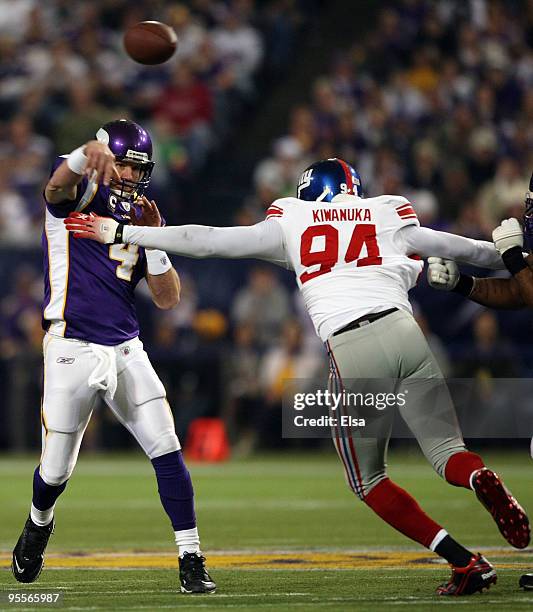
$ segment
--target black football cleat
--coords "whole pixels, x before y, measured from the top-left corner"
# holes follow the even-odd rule
[[[11,568],[14,576],[17,581],[24,583],[31,583],[38,579],[44,564],[44,553],[49,539],[54,530],[54,521],[53,518],[49,525],[42,527],[35,525],[29,516],[13,552]]]
[[[525,590],[532,591],[533,591],[533,573],[526,573],[521,576],[519,582],[519,586]]]
[[[185,553],[179,560],[179,571],[181,586],[181,592],[188,594],[214,593],[216,589],[216,584],[209,575],[205,567],[205,557],[196,553]]]
[[[474,475],[472,482],[476,495],[480,501],[490,513],[504,538],[514,547],[520,549],[526,548],[530,541],[530,528],[528,518],[524,510],[504,485],[498,475],[487,468],[483,468]]]
[[[491,584],[495,584],[497,580],[496,572],[490,563],[482,556],[479,554],[472,558],[469,564],[465,567],[458,567],[452,566],[452,575],[450,581],[439,586],[436,591],[438,595],[447,596],[459,596],[470,595],[474,593],[483,591],[483,589],[489,588]]]

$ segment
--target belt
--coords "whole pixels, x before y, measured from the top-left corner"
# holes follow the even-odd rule
[[[351,322],[345,326],[333,333],[332,335],[336,336],[348,331],[354,330],[371,323],[376,321],[392,313],[398,311],[398,308],[392,308],[387,310],[376,313],[372,313],[361,317]]]

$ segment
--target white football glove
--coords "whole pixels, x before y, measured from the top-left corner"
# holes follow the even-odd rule
[[[502,221],[500,225],[493,230],[492,235],[495,246],[502,256],[509,249],[517,246],[522,249],[524,241],[522,228],[519,222],[516,218],[511,218]]]
[[[452,291],[456,286],[460,277],[460,273],[457,265],[455,261],[438,257],[428,257],[428,267],[427,276],[428,282],[431,287],[439,290]]]
[[[93,213],[87,214],[76,212],[71,212],[69,216],[64,221],[67,230],[73,234],[75,238],[84,238],[96,241],[105,244],[112,244],[116,241],[118,228],[123,228],[123,224],[120,224],[112,218],[98,216]]]

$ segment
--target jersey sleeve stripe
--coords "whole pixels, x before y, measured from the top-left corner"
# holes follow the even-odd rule
[[[411,208],[400,212],[398,212],[398,215],[402,218],[406,218],[404,217],[409,216],[413,215],[416,216],[416,212]]]
[[[417,215],[406,215],[401,217],[402,220],[411,219],[418,219]]]
[[[397,207],[396,208],[397,211],[400,211],[405,208],[409,208],[413,206],[412,205],[410,202],[406,202],[406,203],[401,205]]]

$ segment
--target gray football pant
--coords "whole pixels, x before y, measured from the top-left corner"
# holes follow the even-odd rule
[[[374,385],[381,390],[388,385],[391,392],[401,387],[410,391],[409,400],[403,407],[398,406],[399,412],[419,444],[424,454],[439,475],[443,477],[447,461],[454,454],[466,450],[450,395],[443,381],[443,376],[422,332],[413,317],[404,311],[397,311],[374,322],[330,338],[326,344],[330,357],[330,386],[335,391],[360,389],[356,380],[367,379],[382,379]],[[393,411],[388,409],[388,413],[372,424],[371,438],[364,429],[351,428],[351,435],[334,435],[334,444],[343,464],[348,485],[363,500],[376,485],[386,478],[386,454],[392,426]],[[446,424],[440,429],[440,423]]]

